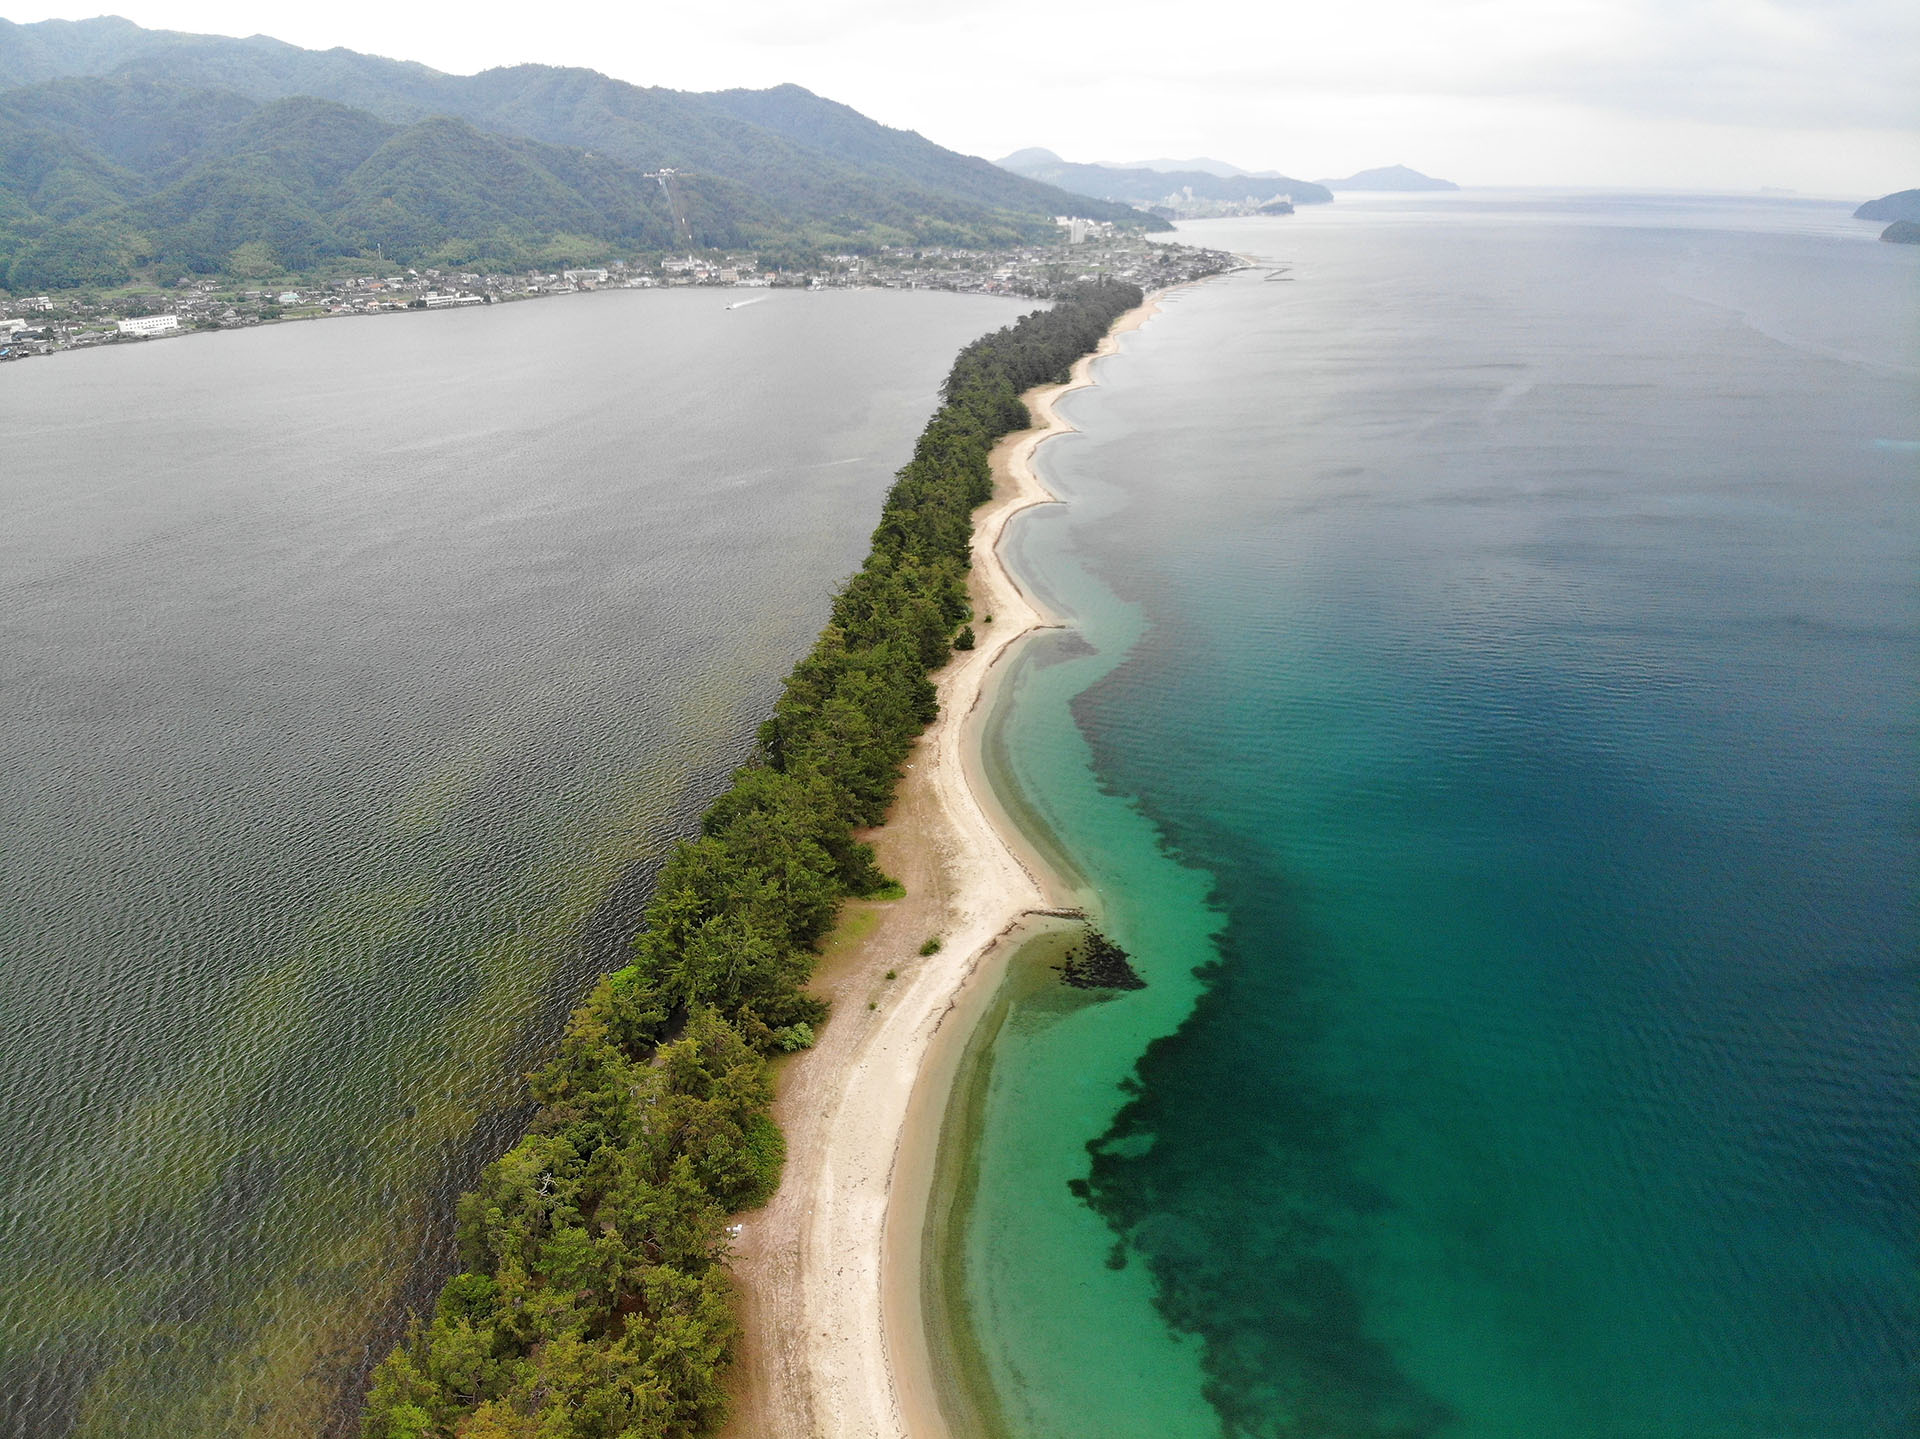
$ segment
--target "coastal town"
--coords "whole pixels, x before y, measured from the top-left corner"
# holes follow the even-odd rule
[[[1046,299],[1066,283],[1102,278],[1121,280],[1150,291],[1238,268],[1239,260],[1224,251],[1153,241],[1109,223],[1060,216],[1058,238],[1051,243],[991,250],[899,245],[867,254],[833,254],[804,269],[769,268],[754,253],[653,255],[588,267],[496,273],[423,267],[388,268],[374,273],[251,286],[221,277],[186,277],[170,288],[145,286],[97,294],[79,291],[33,296],[0,296],[0,362],[70,350],[291,321],[475,307],[602,290],[694,287],[807,290],[866,288],[922,289]]]

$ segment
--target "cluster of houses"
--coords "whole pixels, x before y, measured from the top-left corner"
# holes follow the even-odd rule
[[[896,247],[859,261],[859,283],[886,287],[927,288],[1043,298],[1069,282],[1106,278],[1128,282],[1150,291],[1234,269],[1241,263],[1229,253],[1189,246],[1154,242],[1106,223],[1077,220],[1072,223],[1085,229],[1077,242],[1069,238],[1070,250],[1056,245],[1034,245],[1010,250],[976,251],[930,247]]]
[[[169,290],[105,301],[80,296],[0,298],[0,360],[127,340],[145,340],[193,330],[241,328],[279,320],[470,307],[601,289],[703,286],[812,289],[886,287],[1043,297],[1067,282],[1106,275],[1152,289],[1233,268],[1233,256],[1192,247],[1155,243],[1106,223],[1061,216],[1058,239],[1010,250],[976,251],[950,247],[899,246],[864,255],[827,256],[806,270],[766,268],[754,255],[663,256],[645,263],[613,261],[601,266],[505,274],[406,268],[398,273],[328,279],[297,289],[235,289],[216,280],[188,276]]]

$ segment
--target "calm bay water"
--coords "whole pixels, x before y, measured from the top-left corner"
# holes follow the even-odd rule
[[[314,1435],[447,1255],[447,1198],[516,1133],[518,1073],[537,1061],[591,972],[613,963],[653,864],[742,754],[781,677],[818,631],[833,584],[858,564],[885,485],[910,448],[957,348],[1030,307],[1009,301],[903,294],[779,295],[731,314],[713,293],[618,293],[483,311],[275,328],[15,364],[0,374],[0,801],[6,817],[0,893],[0,1432],[27,1435]]]
[[[1262,267],[1181,294],[1066,409],[1083,431],[1042,452],[1065,505],[1021,521],[1016,563],[1078,629],[1031,650],[995,716],[988,761],[1084,875],[1150,988],[1094,1004],[1017,973],[971,1088],[980,1132],[958,1267],[1001,1428],[1019,1436],[1445,1436],[1449,1439],[1886,1439],[1914,1432],[1920,1313],[1916,842],[1920,604],[1920,259],[1828,204],[1466,194],[1343,200],[1284,220],[1185,226],[1195,240],[1261,257]]]

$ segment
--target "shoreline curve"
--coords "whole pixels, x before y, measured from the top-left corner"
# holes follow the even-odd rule
[[[900,901],[851,901],[826,944],[814,986],[834,1007],[817,1046],[781,1062],[774,1116],[788,1136],[788,1169],[772,1202],[740,1219],[734,1263],[744,1337],[734,1372],[734,1413],[723,1434],[744,1439],[949,1439],[924,1326],[921,1261],[938,1135],[962,1053],[1027,919],[1077,908],[1077,899],[1004,815],[987,782],[980,756],[981,731],[1007,658],[1028,635],[1061,624],[1021,588],[999,551],[1010,520],[1029,508],[1058,501],[1034,469],[1034,454],[1048,438],[1075,430],[1055,409],[1062,396],[1094,383],[1092,368],[1159,310],[1163,289],[1117,319],[1094,351],[1076,361],[1064,383],[1034,387],[1022,396],[1037,424],[999,440],[990,455],[995,494],[975,516],[971,589],[978,640],[935,677],[941,713],[915,746],[887,824],[869,834],[883,870],[907,887]],[[941,943],[932,956],[918,951],[935,936]]]

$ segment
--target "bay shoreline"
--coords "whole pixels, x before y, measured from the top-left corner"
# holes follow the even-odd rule
[[[1044,859],[996,797],[982,761],[982,738],[1010,660],[1025,637],[1061,625],[1014,577],[999,550],[1009,522],[1027,508],[1058,501],[1034,469],[1034,453],[1047,438],[1074,430],[1055,409],[1061,396],[1093,383],[1092,368],[1158,311],[1162,290],[1116,320],[1095,350],[1075,363],[1065,383],[1034,387],[1023,396],[1036,424],[1001,440],[991,453],[995,495],[975,517],[971,587],[977,642],[936,676],[941,715],[916,745],[887,824],[869,835],[884,871],[903,882],[905,899],[850,903],[825,947],[815,986],[835,1009],[815,1048],[781,1062],[774,1115],[788,1135],[790,1156],[781,1189],[764,1209],[742,1217],[735,1248],[744,1330],[727,1435],[947,1439],[952,1434],[928,1337],[924,1272],[936,1152],[963,1057],[1032,921],[1077,911],[1088,897]],[[938,936],[935,954],[918,952]]]

